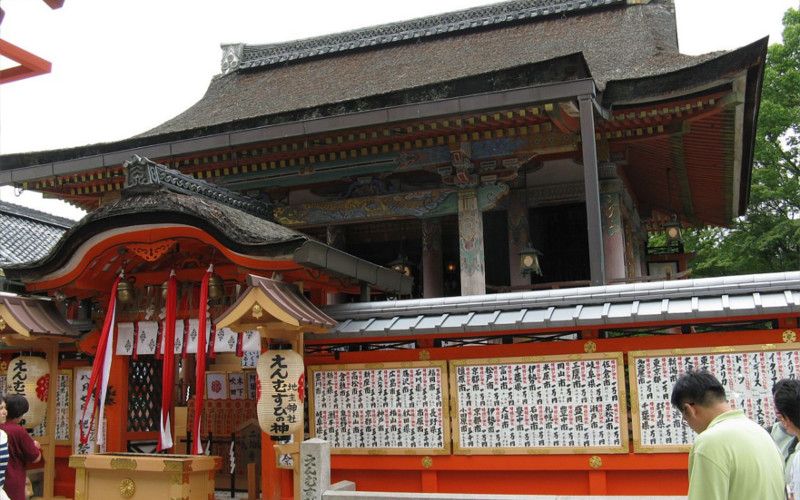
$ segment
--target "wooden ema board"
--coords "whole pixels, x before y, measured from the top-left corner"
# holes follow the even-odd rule
[[[628,437],[623,357],[621,353],[597,353],[593,354],[451,361],[450,392],[453,398],[452,422],[455,454],[543,454],[628,453]]]
[[[72,415],[73,407],[71,399],[72,391],[72,370],[68,369],[59,370],[57,394],[55,437],[57,445],[72,445],[71,439]],[[45,417],[40,425],[31,430],[31,435],[35,437],[45,436],[47,418]]]
[[[330,442],[332,454],[450,454],[448,395],[446,380],[448,364],[444,361],[426,361],[422,362],[309,366],[309,418],[311,435]]]
[[[629,381],[631,389],[631,400],[634,449],[637,453],[678,452],[689,452],[694,439],[694,432],[685,424],[679,411],[671,405],[670,399],[672,388],[679,375],[690,368],[706,369],[717,377],[725,389],[732,406],[743,410],[747,416],[762,426],[772,425],[776,419],[771,389],[774,383],[781,378],[796,377],[800,367],[800,343],[791,343],[782,345],[763,345],[648,351],[633,351],[629,353]]]
[[[94,451],[96,442],[96,425],[93,427],[88,443],[84,445],[80,442],[81,432],[81,427],[86,433],[89,426],[91,407],[90,405],[87,410],[87,415],[84,416],[82,411],[85,400],[88,395],[88,388],[92,367],[78,367],[74,369],[74,390],[73,397],[75,410],[73,420],[73,453],[78,454],[87,454]]]

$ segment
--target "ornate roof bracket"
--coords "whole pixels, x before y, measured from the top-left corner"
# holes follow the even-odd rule
[[[517,177],[521,162],[516,158],[478,160],[473,160],[471,152],[471,144],[463,143],[450,151],[450,164],[438,167],[434,170],[441,176],[444,186],[453,186],[460,189],[491,185],[514,180]]]
[[[192,177],[134,154],[123,166],[125,173],[125,182],[122,192],[122,197],[154,192],[160,190],[168,190],[173,192],[195,196],[201,196],[268,220],[274,220],[271,204],[241,195],[226,189]]]

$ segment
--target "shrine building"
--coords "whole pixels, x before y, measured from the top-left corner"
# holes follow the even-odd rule
[[[774,421],[770,384],[799,368],[800,272],[690,280],[681,228],[729,224],[747,209],[767,38],[727,51],[689,57],[679,51],[673,0],[518,0],[308,39],[266,45],[224,44],[220,71],[196,105],[140,135],[115,142],[0,156],[0,181],[73,203],[89,213],[62,235],[53,235],[48,252],[3,266],[9,296],[48,303],[26,320],[21,305],[0,306],[1,357],[11,363],[32,337],[69,390],[43,424],[54,469],[45,470],[45,494],[92,493],[96,470],[144,471],[142,464],[196,451],[198,443],[217,457],[216,488],[243,489],[257,480],[263,499],[300,498],[300,441],[317,436],[331,444],[331,481],[353,481],[357,490],[449,493],[685,495],[687,452],[694,436],[668,402],[671,383],[687,367],[708,366],[739,392],[735,402],[764,426]],[[92,374],[101,372],[104,348],[110,361],[103,434],[77,439],[94,421],[84,415]],[[199,491],[192,478],[176,475],[168,494],[187,499]],[[300,377],[291,383],[260,370],[269,361]],[[665,231],[667,246],[648,248],[648,233]],[[164,420],[174,442],[165,455],[150,455],[164,443]],[[31,324],[54,325],[41,333]]]

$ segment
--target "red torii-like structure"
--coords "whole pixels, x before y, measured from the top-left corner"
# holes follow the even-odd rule
[[[43,74],[50,73],[52,63],[31,53],[7,41],[0,38],[0,55],[12,60],[19,64],[0,71],[0,84],[9,83],[18,80]],[[57,9],[63,6],[64,0],[42,0],[52,9]],[[0,7],[0,22],[1,24],[5,14]]]

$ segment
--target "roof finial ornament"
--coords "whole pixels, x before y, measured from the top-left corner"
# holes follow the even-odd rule
[[[223,53],[221,63],[221,70],[222,74],[226,75],[237,70],[242,57],[244,44],[225,44],[221,45]]]

